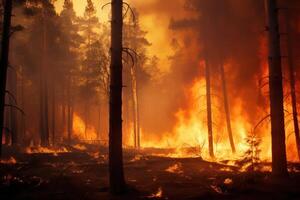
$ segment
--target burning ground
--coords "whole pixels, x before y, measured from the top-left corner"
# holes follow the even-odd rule
[[[37,149],[29,153],[22,154],[14,152],[5,152],[8,154],[14,153],[15,157],[11,157],[1,160],[0,169],[1,176],[0,183],[0,199],[47,199],[51,200],[62,199],[163,199],[245,199],[245,195],[248,199],[299,199],[299,194],[300,168],[299,164],[289,163],[290,179],[288,183],[274,183],[270,178],[270,163],[261,163],[260,171],[245,172],[242,167],[238,162],[230,161],[209,162],[204,160],[200,157],[190,158],[178,158],[166,157],[167,150],[147,149],[140,151],[127,149],[124,153],[124,166],[130,192],[126,196],[114,197],[110,196],[108,189],[108,169],[107,150],[106,148],[93,145],[78,145],[73,147],[69,146],[65,147],[64,151],[57,149]]]

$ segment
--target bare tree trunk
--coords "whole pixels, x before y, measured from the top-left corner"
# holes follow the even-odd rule
[[[279,31],[278,14],[277,16],[278,9],[276,0],[266,0],[266,11],[268,24],[269,34],[268,32],[269,40],[269,81],[270,99],[271,125],[272,147],[272,173],[274,177],[282,178],[288,176],[287,167],[286,155],[285,134],[284,119],[283,96],[282,73],[281,61],[281,57],[280,38]]]
[[[10,0],[5,0],[4,10],[3,27],[2,37],[1,46],[0,70],[0,79],[1,83],[0,94],[0,158],[2,155],[2,141],[3,131],[4,117],[5,97],[6,84],[7,76],[8,60],[9,56],[10,34],[11,21],[12,9],[12,1]]]
[[[222,85],[223,97],[225,110],[226,120],[228,134],[231,147],[232,153],[235,153],[236,151],[234,142],[233,137],[231,124],[231,120],[229,106],[227,90],[227,87],[225,73],[223,63],[220,66],[221,75]]]
[[[99,103],[99,108],[98,112],[99,110],[98,117],[99,117],[98,122],[98,130],[97,139],[100,140],[101,140],[101,124],[102,120],[101,113],[102,115],[101,109],[102,111],[101,107],[101,103]]]
[[[85,104],[84,117],[85,131],[85,139],[88,140],[88,136],[87,134],[89,123],[88,124],[89,118],[89,107],[88,102],[89,101],[85,100]]]
[[[55,88],[55,81],[53,81],[52,84],[52,143],[53,147],[55,144],[55,140],[56,124],[55,122],[56,118],[56,96],[55,91],[56,93]]]
[[[123,85],[122,68],[122,54],[123,16],[122,17],[123,0],[112,0],[112,9],[111,32],[111,55],[110,78],[110,93],[109,116],[109,169],[110,191],[114,194],[118,194],[123,192],[126,190],[126,186],[124,177],[123,164],[122,136],[122,89]]]
[[[43,42],[42,47],[42,52],[40,76],[41,92],[40,90],[41,94],[40,104],[41,102],[40,109],[40,114],[41,120],[40,124],[41,143],[42,146],[49,146],[49,134],[48,113],[48,84],[47,69],[46,65],[47,61],[46,62],[47,54],[47,46],[46,42],[47,38],[46,33],[46,21],[45,12],[44,10],[42,14],[43,20],[43,28],[42,33],[43,37],[42,42]]]
[[[71,79],[70,74],[68,78],[67,89],[67,124],[68,136],[68,140],[69,144],[71,143],[72,135],[72,111],[71,94]]]
[[[139,149],[141,146],[141,142],[140,127],[140,115],[139,100],[138,85],[137,70],[136,73],[136,107],[137,123],[137,144]]]
[[[10,122],[11,136],[11,140],[12,146],[14,146],[18,145],[18,130],[17,115],[17,111],[14,109],[16,108],[11,107],[10,110]],[[16,98],[17,90],[17,78],[16,73],[15,71],[11,71],[8,73],[9,75],[8,81],[9,79],[9,85],[8,89]],[[9,104],[12,105],[16,105],[18,103],[11,97],[9,97]]]
[[[62,120],[61,125],[61,130],[63,134],[65,133],[66,117],[66,105],[65,90],[65,82],[63,82],[62,91],[62,100],[61,115],[62,119],[61,122]]]
[[[24,111],[25,109],[25,104],[24,91],[25,93],[24,88],[25,88],[24,85],[24,70],[22,65],[21,67],[21,107]],[[20,130],[21,136],[20,135],[21,140],[21,144],[25,145],[24,144],[26,128],[25,123],[25,119],[24,115],[21,115],[21,132]]]
[[[212,121],[212,117],[211,100],[211,91],[210,68],[207,57],[206,59],[205,57],[206,61],[205,73],[206,75],[206,95],[207,113],[207,119],[208,137],[208,143],[209,153],[210,157],[214,158],[213,142],[213,138]]]
[[[131,67],[131,91],[132,103],[133,117],[133,121],[134,141],[135,148],[139,148],[138,142],[137,127],[137,118],[136,101],[136,89],[135,72],[134,67]]]
[[[295,136],[296,143],[297,147],[298,158],[300,161],[300,137],[298,119],[297,103],[296,92],[296,88],[295,69],[295,64],[293,58],[292,39],[292,31],[291,26],[289,20],[290,19],[289,12],[287,12],[286,22],[287,24],[287,35],[288,33],[287,40],[288,60],[289,72],[291,95],[293,115],[293,120]]]

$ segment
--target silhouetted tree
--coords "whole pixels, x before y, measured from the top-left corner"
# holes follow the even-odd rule
[[[2,138],[4,119],[5,96],[6,85],[7,75],[8,62],[9,52],[9,48],[10,40],[9,42],[11,24],[12,6],[12,1],[10,0],[5,0],[4,11],[3,24],[3,28],[1,44],[1,48],[0,67],[0,82],[1,80],[0,89],[0,133],[0,157],[2,154]]]
[[[122,135],[122,86],[123,88],[122,70],[123,66],[122,61],[122,53],[123,49],[122,45],[123,25],[123,0],[112,0],[111,4],[112,6],[111,34],[111,55],[110,78],[110,91],[109,114],[109,171],[110,189],[113,194],[123,193],[126,188],[124,176],[123,166]]]
[[[290,82],[289,80],[290,85],[291,95],[293,120],[295,137],[297,148],[298,158],[300,161],[300,136],[298,120],[297,100],[296,95],[296,86],[295,69],[295,65],[293,57],[292,38],[292,31],[293,31],[291,27],[290,16],[289,12],[288,10],[286,18],[287,28],[287,42],[288,58],[289,76]]]
[[[279,32],[278,13],[277,0],[266,0],[266,9],[269,44],[269,80],[270,102],[271,129],[272,145],[272,174],[276,177],[282,178],[288,176],[287,169],[285,137],[284,117],[283,100],[283,92],[282,77],[281,56],[280,39]]]

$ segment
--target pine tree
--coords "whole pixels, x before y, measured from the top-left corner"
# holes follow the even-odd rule
[[[63,62],[61,63],[63,67],[60,73],[66,76],[62,82],[64,90],[62,92],[63,96],[62,97],[62,101],[67,103],[67,110],[63,109],[62,113],[63,117],[66,110],[67,112],[67,122],[63,126],[67,127],[67,134],[68,142],[71,142],[72,137],[73,125],[73,120],[74,102],[72,101],[73,97],[73,93],[75,85],[75,77],[78,73],[80,69],[79,68],[80,64],[79,63],[80,59],[79,58],[79,48],[82,42],[82,38],[79,33],[79,23],[78,18],[74,10],[73,3],[71,0],[65,0],[64,2],[63,9],[60,15],[60,21],[62,33],[61,39],[61,43],[63,50],[62,49],[63,54],[62,58]],[[66,93],[66,98],[64,97]]]

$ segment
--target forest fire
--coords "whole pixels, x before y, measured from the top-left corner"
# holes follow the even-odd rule
[[[0,7],[0,199],[84,199],[88,200],[101,199],[257,199],[299,199],[300,173],[299,83],[300,57],[300,1],[268,0],[164,0],[134,1],[114,0],[106,2],[95,0],[2,0]]]

